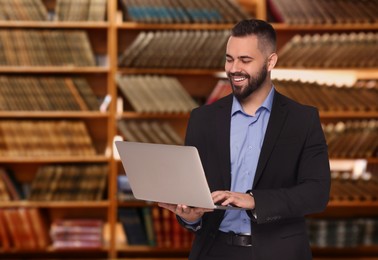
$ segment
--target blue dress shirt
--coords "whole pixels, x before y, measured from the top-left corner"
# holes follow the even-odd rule
[[[244,112],[242,106],[234,96],[231,113],[231,134],[230,138],[231,170],[231,191],[243,193],[252,188],[252,184],[254,179],[259,157],[271,111],[274,93],[273,87],[260,107],[256,111],[254,116],[249,115]],[[227,210],[219,229],[224,232],[247,233],[251,233],[250,219],[245,210]]]

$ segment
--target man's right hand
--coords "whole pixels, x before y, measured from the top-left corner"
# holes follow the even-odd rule
[[[197,221],[202,217],[205,212],[212,212],[213,210],[214,209],[196,208],[195,208],[180,204],[176,205],[177,204],[162,203],[158,203],[159,207],[165,208],[169,210],[180,217],[188,222],[192,222],[193,223]]]

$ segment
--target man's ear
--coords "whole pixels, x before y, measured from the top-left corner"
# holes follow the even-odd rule
[[[270,71],[274,68],[276,64],[278,59],[278,55],[276,53],[272,53],[268,58],[267,70]]]

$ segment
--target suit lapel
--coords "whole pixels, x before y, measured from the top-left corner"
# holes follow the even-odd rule
[[[262,175],[263,171],[275,144],[280,133],[283,125],[286,119],[287,114],[287,110],[285,104],[282,100],[281,95],[276,90],[275,92],[271,113],[270,117],[265,135],[263,144],[260,155],[252,188],[254,188]]]
[[[219,161],[222,181],[225,189],[230,189],[231,185],[231,176],[230,153],[230,131],[231,113],[232,99],[232,95],[230,95],[222,101],[219,105],[216,116],[216,136],[217,150]]]

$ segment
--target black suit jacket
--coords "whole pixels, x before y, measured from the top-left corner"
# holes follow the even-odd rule
[[[304,216],[313,213],[323,211],[328,202],[330,185],[330,173],[327,147],[317,110],[312,107],[301,105],[275,91],[272,108],[257,167],[254,181],[251,185],[255,199],[257,220],[248,212],[251,219],[252,228],[253,260],[304,260],[312,258],[306,228]],[[230,144],[230,127],[232,100],[232,94],[212,104],[194,109],[189,120],[186,137],[186,145],[194,146],[198,149],[211,191],[222,190],[229,190],[231,185]],[[190,259],[199,259],[210,247],[224,215],[224,211],[216,210],[203,216],[201,229],[197,230],[190,255]]]

